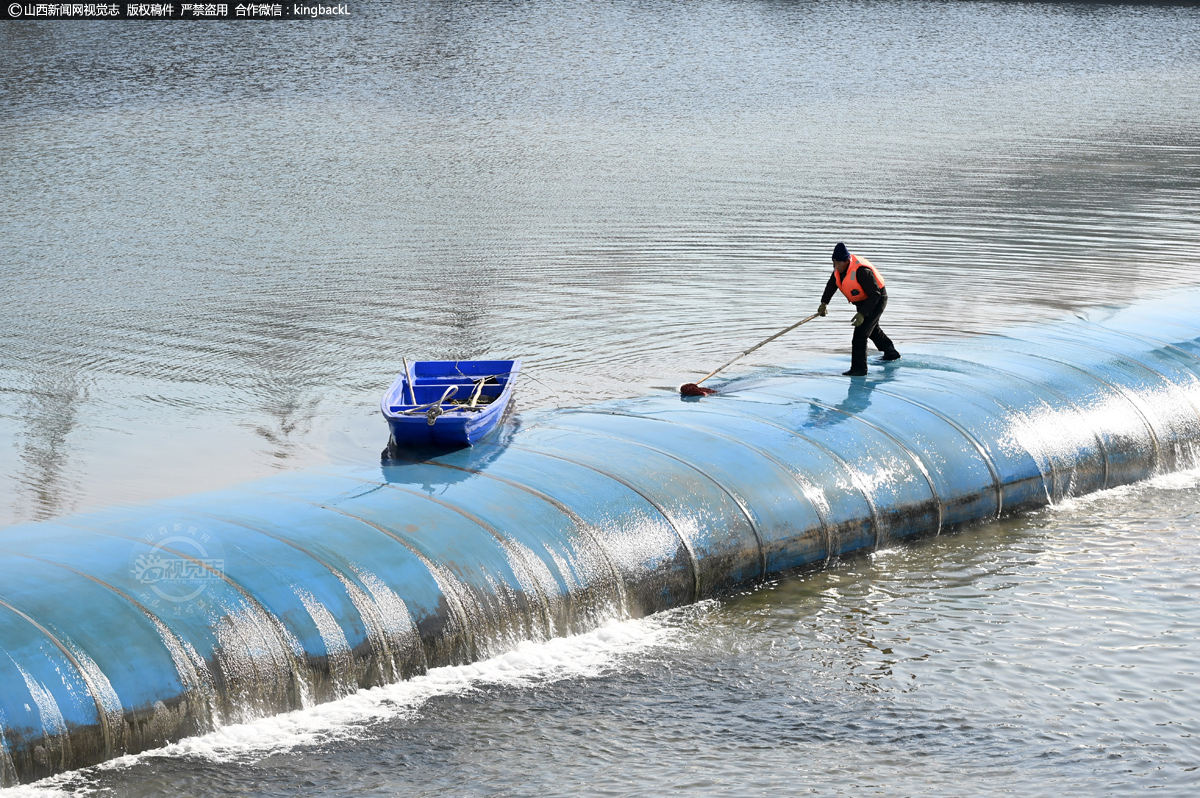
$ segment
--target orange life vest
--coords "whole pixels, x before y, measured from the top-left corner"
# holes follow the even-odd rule
[[[851,254],[850,264],[844,277],[834,270],[834,276],[837,286],[851,303],[867,300],[867,295],[857,280],[856,272],[859,267],[864,267],[870,270],[875,280],[876,286],[881,289],[885,286],[885,282],[877,268],[866,259]]]

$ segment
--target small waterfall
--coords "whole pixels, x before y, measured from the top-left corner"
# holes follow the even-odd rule
[[[135,507],[117,507],[0,531],[0,784],[29,781],[239,722],[336,699],[356,690],[503,653],[520,642],[583,632],[614,618],[638,617],[726,592],[766,576],[793,571],[918,536],[935,534],[1200,463],[1200,328],[1190,295],[1166,304],[924,347],[859,379],[842,379],[840,360],[762,371],[721,384],[717,395],[698,400],[662,395],[528,415],[473,449],[424,458],[397,453],[380,464],[291,472],[231,489]]]

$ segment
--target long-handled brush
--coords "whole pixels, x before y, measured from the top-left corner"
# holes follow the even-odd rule
[[[679,388],[682,396],[704,396],[716,393],[714,389],[701,387],[700,384],[752,352],[817,317],[820,314],[814,314],[778,332],[747,350],[694,383],[686,383]]]

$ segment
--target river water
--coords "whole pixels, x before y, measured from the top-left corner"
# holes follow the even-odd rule
[[[518,393],[522,410],[672,390],[816,308],[836,240],[875,261],[888,279],[887,329],[899,346],[992,331],[1017,322],[1095,313],[1200,280],[1200,9],[1185,6],[946,2],[448,3],[352,3],[349,20],[265,24],[3,23],[0,44],[0,436],[0,523],[49,518],[85,508],[194,492],[313,464],[373,462],[388,437],[375,405],[401,358],[522,356],[529,372]],[[527,644],[503,657],[203,738],[38,786],[33,794],[345,795],[964,794],[1122,794],[1150,786],[1189,796],[1200,786],[1200,698],[1196,697],[1200,589],[1199,474],[1179,474],[781,581],[743,595],[643,620],[621,620],[580,638]],[[755,353],[738,370],[848,352],[848,311],[837,312]]]

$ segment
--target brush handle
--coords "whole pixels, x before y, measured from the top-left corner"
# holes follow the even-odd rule
[[[804,324],[818,317],[819,314],[814,314],[778,332],[747,350],[742,353],[727,363],[714,370],[694,384],[698,385],[726,368],[752,352]]]

